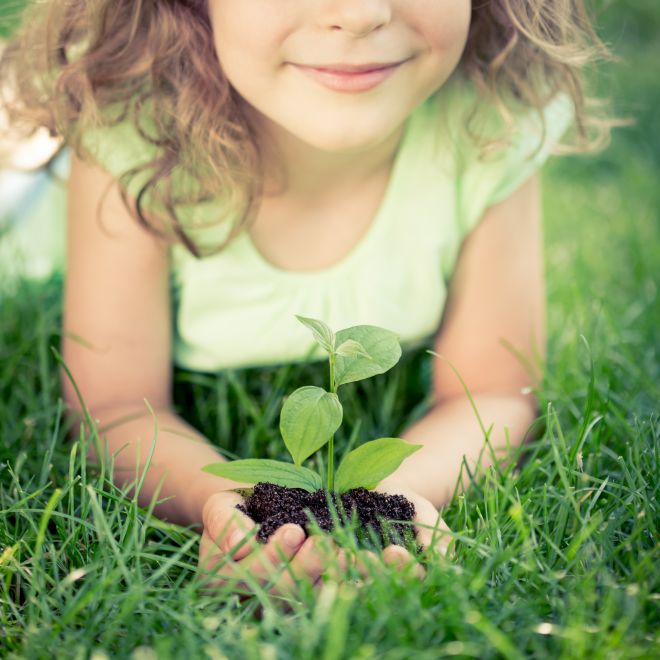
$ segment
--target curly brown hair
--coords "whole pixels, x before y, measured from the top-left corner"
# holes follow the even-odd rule
[[[120,180],[124,192],[134,176],[145,175],[134,203],[139,220],[153,231],[185,245],[196,256],[201,252],[176,207],[221,198],[240,211],[226,238],[215,250],[221,249],[251,221],[262,191],[262,169],[255,131],[251,128],[243,101],[224,76],[216,56],[206,0],[42,0],[29,6],[18,34],[5,50],[0,67],[1,78],[11,81],[11,97],[3,100],[12,124],[28,134],[42,126],[64,139],[79,156],[88,156],[82,138],[87,130],[129,121],[156,150],[151,162],[125,173]],[[571,145],[577,150],[590,150],[605,144],[612,124],[584,92],[584,66],[610,54],[593,31],[582,0],[474,0],[468,41],[458,68],[479,90],[478,102],[486,98],[495,104],[506,126],[512,127],[512,104],[519,104],[539,111],[558,93],[566,93],[573,102],[575,119]],[[183,194],[172,185],[174,177],[185,174],[192,183]],[[150,107],[148,130],[141,120],[145,106]],[[165,209],[164,219],[148,212],[149,207]]]

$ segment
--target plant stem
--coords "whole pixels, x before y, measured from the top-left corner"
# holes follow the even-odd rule
[[[334,488],[334,433],[330,438],[328,444],[328,460],[327,485],[328,491],[332,492]],[[335,361],[336,357],[333,351],[329,354],[330,392],[336,394],[335,377],[334,371],[335,369]]]

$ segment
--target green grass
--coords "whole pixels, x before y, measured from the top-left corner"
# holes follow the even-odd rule
[[[637,117],[637,126],[616,132],[612,148],[601,155],[557,160],[545,172],[549,332],[549,360],[541,397],[543,434],[527,447],[526,460],[516,469],[492,470],[448,506],[445,516],[457,539],[456,560],[432,566],[422,583],[395,572],[380,572],[364,587],[328,580],[319,599],[308,593],[285,615],[261,592],[245,604],[227,593],[204,594],[195,579],[197,535],[160,522],[113,487],[108,475],[85,464],[85,435],[68,441],[59,398],[56,362],[50,348],[58,345],[61,282],[26,286],[0,303],[0,657],[256,658],[431,658],[444,657],[650,658],[660,653],[658,507],[660,370],[657,355],[660,192],[657,187],[660,135],[656,128],[660,95],[651,63],[660,61],[660,9],[631,9],[618,1],[603,13],[604,28],[622,60],[603,83],[617,99],[617,111]],[[184,413],[231,454],[281,456],[275,429],[281,395],[301,383],[323,381],[323,370],[311,366],[230,372],[218,375],[177,372],[176,400]],[[431,358],[420,351],[406,357],[392,373],[356,385],[345,400],[346,424],[363,439],[396,432],[425,410]]]

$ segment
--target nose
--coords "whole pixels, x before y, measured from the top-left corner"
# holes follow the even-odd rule
[[[340,30],[357,37],[364,36],[390,23],[392,13],[391,0],[324,0],[321,4],[321,20],[324,27],[334,30]]]

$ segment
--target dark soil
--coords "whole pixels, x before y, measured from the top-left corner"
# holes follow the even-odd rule
[[[410,524],[388,521],[413,521],[415,513],[414,505],[402,495],[388,495],[360,488],[352,490],[339,496],[332,494],[332,500],[336,513],[331,511],[328,505],[329,492],[322,490],[311,493],[301,489],[289,488],[263,482],[255,485],[253,493],[245,499],[245,505],[238,505],[239,509],[261,525],[256,538],[263,543],[281,526],[287,523],[300,524],[308,535],[311,530],[310,513],[319,528],[328,532],[338,523],[343,526],[350,526],[353,518],[357,524],[356,533],[362,544],[387,546],[392,543],[407,545],[414,542],[414,528]]]

